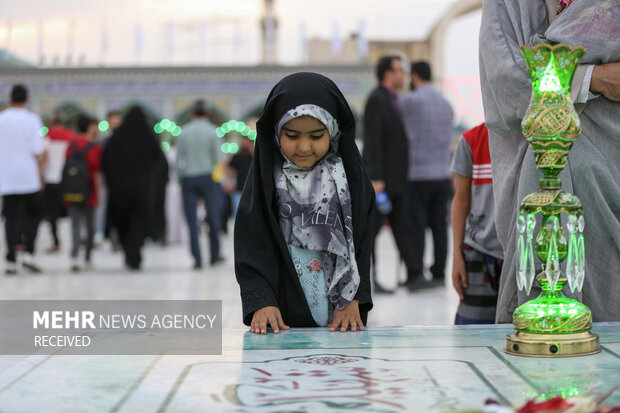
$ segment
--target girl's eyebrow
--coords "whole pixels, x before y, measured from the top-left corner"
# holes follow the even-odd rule
[[[295,130],[285,127],[281,128],[287,131],[295,133],[300,134],[303,132]],[[328,128],[324,127],[323,128],[307,132],[308,133],[313,134],[311,133],[316,133],[324,131]]]

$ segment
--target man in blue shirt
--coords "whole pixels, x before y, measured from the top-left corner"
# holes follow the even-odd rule
[[[409,144],[408,192],[411,217],[413,227],[414,265],[415,276],[408,284],[409,290],[414,290],[425,285],[423,275],[423,263],[426,226],[430,227],[433,235],[434,249],[434,264],[429,268],[437,284],[444,284],[448,240],[447,227],[447,206],[452,194],[450,179],[450,151],[452,140],[452,130],[453,112],[449,102],[431,85],[431,68],[427,62],[421,61],[411,64],[411,82],[413,90],[404,96],[401,103],[402,116]]]

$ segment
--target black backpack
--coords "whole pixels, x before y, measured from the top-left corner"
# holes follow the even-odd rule
[[[88,169],[86,159],[86,154],[93,145],[90,141],[82,150],[78,150],[74,140],[71,145],[72,150],[70,156],[66,159],[62,174],[62,192],[63,200],[72,203],[84,203],[88,199],[91,190],[88,175]]]

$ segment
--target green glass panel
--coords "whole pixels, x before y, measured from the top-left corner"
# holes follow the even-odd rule
[[[516,309],[513,315],[513,322],[516,330],[527,333],[546,334],[556,334],[577,333],[587,331],[591,328],[591,312],[588,307],[578,301],[565,296],[561,291],[567,279],[560,277],[553,290],[544,275],[538,275],[537,280],[543,290],[540,296],[527,302]]]
[[[584,52],[582,47],[572,48],[567,45],[560,45],[552,46],[545,44],[540,44],[533,48],[524,46],[520,49],[525,60],[532,82],[532,94],[530,104],[524,116],[522,123],[522,129],[525,137],[529,140],[535,155],[537,167],[543,171],[544,179],[554,178],[566,165],[568,152],[581,129],[579,118],[573,107],[570,97],[572,79],[576,68]]]

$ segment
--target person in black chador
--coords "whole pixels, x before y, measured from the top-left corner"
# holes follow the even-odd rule
[[[251,332],[265,334],[269,324],[275,332],[292,327],[329,326],[331,331],[362,330],[372,305],[370,286],[371,221],[374,203],[374,192],[354,140],[355,124],[351,110],[341,92],[330,79],[316,73],[296,73],[281,80],[271,91],[257,126],[258,133],[252,166],[242,194],[235,224],[235,271],[241,291],[244,324],[251,326]]]
[[[157,139],[146,121],[143,111],[139,107],[135,106],[130,109],[121,126],[116,129],[105,146],[102,159],[102,167],[108,188],[108,213],[112,226],[116,228],[125,253],[125,262],[130,269],[139,269],[141,261],[141,249],[148,229],[149,201],[152,197],[151,191],[153,187],[150,183],[155,173],[156,164],[161,155],[161,150]]]
[[[169,169],[167,159],[160,146],[159,152],[152,175],[151,186],[151,199],[149,203],[149,212],[147,230],[147,235],[153,241],[165,244],[166,238],[166,220],[165,209],[166,187],[169,180]]]

